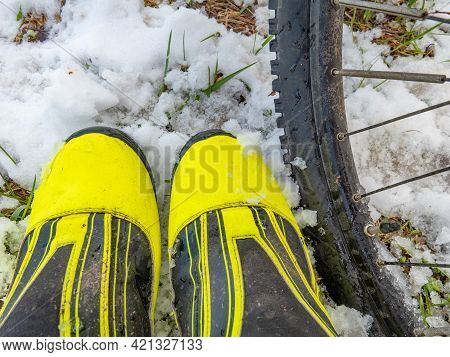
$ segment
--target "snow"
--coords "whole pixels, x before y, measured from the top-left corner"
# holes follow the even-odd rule
[[[256,21],[256,25],[258,29],[259,34],[264,35],[262,36],[268,35],[269,31],[269,19],[271,16],[271,10],[268,9],[268,7],[262,6],[255,9],[254,13]]]
[[[450,326],[450,324],[442,318],[440,317],[429,316],[431,317],[427,317],[426,321],[430,326],[432,328],[442,328],[444,327],[449,328]]]
[[[444,167],[448,164],[450,149],[450,128],[448,118],[448,107],[440,109],[354,136],[351,141],[360,179],[366,190],[370,190]],[[346,97],[347,120],[351,131],[403,114],[445,101],[450,97],[450,87],[445,85],[392,81],[388,81],[382,84],[380,80],[365,80],[361,85],[361,79],[349,78],[344,81]],[[450,227],[450,195],[448,173],[429,178],[372,196],[370,200],[371,209],[387,215],[391,214],[409,218],[440,245],[448,244],[450,237],[447,233]],[[351,33],[348,27],[344,27],[343,54],[344,68],[399,71],[442,74],[450,76],[450,40],[448,36],[448,26],[443,26],[418,41],[419,46],[424,47],[432,42],[436,43],[434,58],[411,57],[394,59],[390,56],[383,60],[382,54],[387,52],[387,46],[372,45],[371,40],[379,35],[379,29],[360,33]],[[427,1],[427,5],[443,11],[450,11],[450,5],[447,0]],[[415,27],[423,30],[436,24],[430,21],[418,22]],[[443,250],[443,257],[450,258]]]
[[[431,269],[429,268],[417,267],[412,267],[410,273],[410,277],[412,281],[412,290],[413,294],[418,294],[420,291],[422,286],[428,283],[429,279],[433,274]]]
[[[260,145],[275,129],[274,111],[270,84],[271,78],[268,60],[273,57],[268,52],[268,46],[256,56],[252,53],[253,39],[227,30],[198,11],[184,8],[176,9],[163,5],[157,9],[143,6],[139,0],[101,2],[83,1],[67,1],[61,12],[62,22],[51,25],[50,40],[40,43],[25,43],[17,45],[11,42],[18,27],[14,13],[4,6],[0,7],[0,15],[7,25],[0,29],[1,42],[0,63],[0,95],[1,123],[0,142],[20,163],[17,167],[0,155],[0,163],[18,183],[30,187],[35,176],[58,149],[58,144],[73,132],[86,126],[100,124],[122,128],[131,135],[148,151],[157,149],[160,153],[204,129],[222,127],[237,134],[242,132],[255,136],[255,144]],[[202,97],[200,101],[192,100],[180,112],[176,111],[189,95],[208,85],[208,67],[214,68],[216,59],[223,74],[229,74],[253,62],[258,62],[209,98]],[[57,2],[8,1],[7,5],[17,11],[20,3],[25,14],[30,7],[55,13]],[[158,98],[157,93],[162,81],[165,54],[170,30],[173,31],[169,70],[165,83],[169,89]],[[190,67],[187,72],[182,72],[179,65],[183,62],[183,32],[185,36],[186,57]],[[199,41],[214,32],[220,32],[222,37],[202,42]],[[283,166],[274,172],[281,181],[285,176]],[[174,133],[168,133],[166,126],[169,122],[169,116]],[[245,97],[246,105],[235,100],[241,95]],[[279,147],[278,136],[273,136],[272,142]],[[264,40],[257,35],[257,44]],[[167,135],[175,141],[163,139]],[[249,93],[244,85],[252,89]],[[279,149],[278,161],[282,154]]]
[[[401,251],[402,250],[406,251],[409,255],[413,255],[415,251],[415,246],[411,239],[403,237],[397,236],[392,239],[391,246],[391,250],[398,251],[399,255]]]
[[[295,159],[289,163],[292,163],[290,164],[297,167],[302,170],[306,169],[307,168],[307,164],[306,164],[305,160],[299,157],[295,157]]]
[[[373,318],[369,315],[364,315],[358,311],[352,308],[347,307],[343,305],[333,307],[328,304],[326,307],[332,321],[339,336],[348,337],[368,337],[368,332],[371,327],[373,323]]]
[[[317,225],[317,211],[305,209],[306,208],[300,208],[294,213],[294,217],[295,217],[298,224],[299,224],[300,228],[304,228],[308,226],[313,227]]]
[[[251,204],[252,205],[256,205],[258,204],[266,198],[266,195],[252,195],[246,198],[247,203]]]
[[[14,199],[7,197],[5,197],[0,200],[0,209],[12,209],[17,207],[18,205],[18,201]]]
[[[278,181],[291,207],[298,207],[300,202],[297,186],[290,177],[291,169],[283,164],[273,101],[269,60],[274,57],[267,45],[257,56],[253,52],[254,38],[231,32],[198,10],[162,5],[158,8],[144,7],[142,0],[67,0],[58,23],[53,16],[59,12],[59,0],[4,0],[0,8],[0,143],[18,162],[17,167],[0,153],[0,171],[6,171],[19,184],[31,188],[34,179],[70,134],[87,126],[102,125],[120,128],[129,134],[141,145],[148,157],[156,180],[159,203],[164,210],[172,170],[180,149],[191,136],[204,129],[219,128],[231,132],[245,145],[260,149]],[[450,150],[448,110],[444,108],[351,138],[355,159],[362,184],[367,190],[439,168],[448,163]],[[409,218],[435,240],[437,261],[450,261],[450,195],[448,176],[440,175],[373,196],[370,201],[372,216],[394,214]],[[447,100],[450,96],[450,86],[371,80],[348,79],[344,82],[349,129],[353,130],[405,113]],[[384,70],[398,70],[450,74],[450,54],[449,27],[443,27],[419,41],[420,45],[436,41],[435,58],[380,58],[388,48],[372,44],[371,39],[381,34],[379,30],[353,34],[344,27],[344,67]],[[14,252],[20,242],[25,223],[16,224],[0,217],[0,297],[5,294],[14,267],[15,255],[2,244],[7,240]],[[33,9],[48,14],[49,40],[42,42],[16,44],[12,41],[20,24],[15,18],[20,6],[24,14]],[[329,311],[343,335],[363,334],[370,327],[371,318],[339,305]],[[226,75],[252,63],[256,63],[209,97],[191,98],[208,86],[208,68],[214,69],[217,60],[221,72]],[[267,0],[259,0],[255,13],[258,29],[255,43],[260,44],[268,30]],[[301,207],[295,214],[301,227],[317,225],[317,213]],[[169,35],[173,33],[166,85],[168,90],[159,96]],[[402,279],[397,267],[388,267],[405,291],[405,299],[410,298],[409,286]],[[170,311],[169,292],[163,287],[164,306],[158,308],[160,317]],[[436,0],[436,9],[449,9],[448,0]],[[0,198],[0,208],[12,207],[12,201]],[[251,5],[254,0],[234,0],[239,5]],[[201,42],[205,37],[218,32],[220,37]],[[429,272],[421,272],[415,280],[422,281]],[[298,157],[295,165],[302,169],[305,164]],[[163,281],[168,281],[168,269],[163,270]],[[160,325],[161,334],[168,334],[167,327]],[[425,21],[417,26],[429,27],[432,23]],[[186,53],[183,53],[183,33],[185,38]],[[189,66],[185,72],[181,65]]]
[[[434,243],[438,245],[445,246],[450,244],[450,228],[446,227],[443,227],[441,231],[438,235]]]
[[[23,239],[26,225],[26,221],[16,224],[5,218],[0,217],[0,294],[0,299],[4,297],[12,277],[13,272],[16,262],[16,257],[20,248],[20,245]]]

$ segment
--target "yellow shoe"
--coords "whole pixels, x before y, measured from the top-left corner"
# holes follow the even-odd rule
[[[69,138],[43,174],[40,186],[35,195],[25,240],[22,246],[13,282],[0,315],[0,336],[125,336],[150,335],[158,287],[161,256],[160,230],[158,212],[149,166],[142,152],[134,141],[125,134],[115,129],[96,127],[78,132]]]
[[[288,205],[275,179],[257,151],[246,151],[232,135],[218,131],[209,131],[193,137],[182,151],[172,182],[169,224],[169,248],[175,297],[174,303],[182,333],[186,336],[332,336],[336,334],[326,310],[319,299],[318,288],[305,242]]]

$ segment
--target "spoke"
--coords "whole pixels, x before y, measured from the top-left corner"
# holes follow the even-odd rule
[[[445,24],[450,24],[450,18],[446,18],[439,14],[440,13],[434,13],[436,14],[431,14],[427,15],[427,19],[430,20],[438,22],[447,23]]]
[[[388,80],[396,80],[418,82],[430,83],[439,84],[443,84],[447,82],[450,82],[450,78],[447,78],[446,75],[436,74],[413,73],[405,72],[377,71],[356,70],[351,69],[332,69],[331,73],[335,76],[346,76],[353,77],[368,78]]]
[[[382,260],[378,261],[379,265],[393,265],[411,267],[418,267],[439,268],[450,268],[450,264],[442,263],[424,263],[404,262],[398,262],[392,261],[393,262],[384,261],[380,261]]]
[[[353,200],[357,202],[366,197],[385,191],[399,186],[419,180],[436,175],[444,173],[448,171],[450,171],[450,166],[434,171],[430,172],[426,174],[422,175],[402,181],[391,185],[386,186],[370,192],[361,194],[357,194],[353,195]]]
[[[420,10],[401,6],[397,6],[393,5],[376,3],[367,1],[357,0],[333,0],[336,5],[360,9],[365,10],[369,10],[383,13],[396,16],[399,16],[416,20],[426,20],[426,19],[443,23],[450,23],[450,18],[446,18],[435,14],[431,14],[424,10]]]
[[[421,114],[440,108],[445,106],[450,105],[450,101],[445,101],[447,102],[440,103],[429,107],[396,117],[392,119],[381,122],[377,124],[360,129],[350,132],[344,132],[338,133],[337,138],[341,141],[348,137],[352,135],[357,134],[376,128],[389,124],[408,118]]]

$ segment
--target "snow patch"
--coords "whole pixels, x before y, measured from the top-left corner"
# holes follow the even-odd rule
[[[299,157],[296,157],[293,161],[289,162],[294,166],[297,167],[301,170],[303,170],[307,168],[307,166],[305,160]]]
[[[304,228],[308,226],[313,227],[317,226],[317,211],[301,208],[295,212],[294,215],[295,218],[300,227],[300,228]]]
[[[373,318],[369,315],[364,315],[360,312],[352,308],[347,307],[343,305],[332,307],[330,305],[326,305],[326,308],[330,316],[335,328],[337,332],[340,336],[349,337],[367,337],[370,329],[373,323]]]
[[[17,257],[25,231],[27,220],[17,224],[12,222],[6,218],[0,217],[0,299],[4,297],[6,294],[14,272]]]

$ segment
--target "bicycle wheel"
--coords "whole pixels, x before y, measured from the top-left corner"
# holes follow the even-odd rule
[[[318,226],[304,229],[304,233],[311,238],[315,253],[316,267],[332,299],[338,304],[344,304],[372,316],[374,320],[370,335],[411,335],[414,327],[414,312],[405,308],[403,292],[396,288],[385,269],[381,269],[377,264],[378,253],[375,241],[364,234],[364,228],[371,220],[364,200],[354,201],[354,194],[361,191],[349,140],[338,140],[338,134],[347,132],[342,77],[333,75],[333,69],[341,69],[343,10],[328,0],[270,0],[269,7],[277,14],[270,22],[270,32],[276,36],[271,43],[271,50],[276,53],[276,59],[272,61],[272,73],[278,77],[273,83],[273,89],[279,93],[279,98],[275,100],[276,111],[282,115],[278,120],[278,126],[285,129],[285,135],[280,138],[282,147],[286,149],[285,162],[289,163],[297,157],[303,158],[307,164],[305,171],[292,166],[294,179],[298,183],[303,205],[318,212]]]

